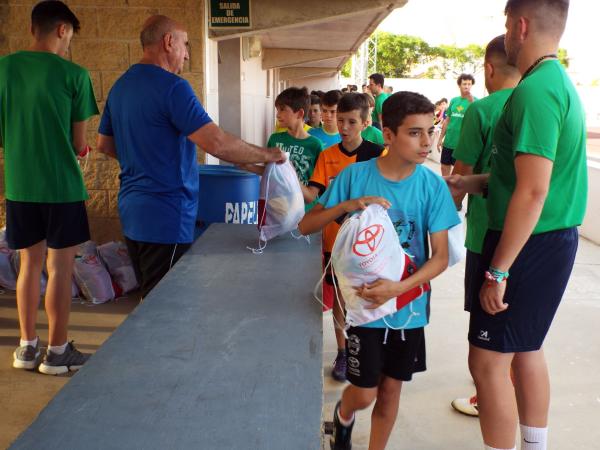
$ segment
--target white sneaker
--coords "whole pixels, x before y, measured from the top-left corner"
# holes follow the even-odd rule
[[[451,402],[451,406],[457,411],[461,413],[469,416],[478,417],[479,414],[477,400],[477,396],[475,395],[469,398],[457,398]]]

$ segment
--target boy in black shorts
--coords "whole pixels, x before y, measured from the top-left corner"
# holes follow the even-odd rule
[[[448,262],[448,245],[447,230],[460,222],[453,201],[442,178],[423,166],[432,143],[434,105],[422,95],[410,92],[400,92],[389,97],[383,105],[383,133],[390,150],[385,156],[349,165],[336,178],[321,197],[317,205],[300,221],[299,228],[304,235],[315,232],[346,215],[362,210],[369,204],[377,203],[385,207],[395,227],[399,241],[408,254],[413,255],[418,270],[407,279],[397,282],[380,279],[368,285],[357,286],[358,294],[376,307],[391,299],[424,284],[445,270]],[[428,322],[429,292],[421,294],[404,308],[379,320],[356,327],[347,327],[347,377],[351,384],[344,391],[334,411],[334,431],[331,442],[331,449],[342,450],[351,449],[351,435],[355,412],[366,408],[374,401],[369,449],[382,449],[386,446],[398,412],[400,393],[403,381],[411,381],[413,373],[426,371],[424,327]],[[428,239],[431,244],[431,258],[427,249]]]
[[[79,31],[79,21],[66,5],[59,1],[39,2],[32,11],[32,32],[35,40],[30,52],[18,52],[0,59],[0,104],[9,106],[0,110],[0,127],[3,131],[5,167],[7,241],[10,247],[20,251],[20,268],[17,286],[17,299],[21,338],[19,347],[14,352],[13,368],[32,370],[37,367],[40,356],[40,343],[36,333],[36,321],[40,295],[40,278],[48,250],[47,264],[48,278],[45,300],[49,329],[47,354],[39,369],[42,373],[54,375],[78,369],[88,359],[67,342],[67,331],[71,300],[72,274],[77,245],[90,239],[85,202],[88,197],[76,156],[85,149],[86,121],[98,112],[89,74],[84,68],[56,56],[66,56],[73,33]]]
[[[337,110],[337,125],[342,141],[329,147],[319,154],[315,168],[307,186],[301,186],[307,204],[314,202],[318,195],[322,194],[339,173],[347,166],[356,162],[365,161],[378,156],[383,152],[384,147],[363,139],[361,134],[367,125],[369,110],[368,100],[363,94],[353,93],[347,93],[342,96],[337,105],[333,105]],[[346,381],[346,362],[345,339],[342,327],[344,323],[343,298],[338,290],[339,301],[333,301],[333,316],[336,339],[338,349],[332,370],[332,377],[337,381]],[[323,263],[324,267],[328,266],[334,242],[340,227],[337,222],[332,222],[323,229],[322,238]],[[329,285],[334,286],[330,270],[323,280]]]

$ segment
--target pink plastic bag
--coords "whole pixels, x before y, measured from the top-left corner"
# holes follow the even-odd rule
[[[109,242],[97,247],[98,253],[107,267],[111,276],[118,286],[123,295],[138,288],[138,282],[135,273],[126,245],[121,242]]]

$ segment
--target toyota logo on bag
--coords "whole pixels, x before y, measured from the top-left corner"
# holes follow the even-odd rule
[[[378,247],[382,239],[384,232],[383,226],[379,224],[374,224],[359,232],[356,240],[353,246],[353,252],[357,255],[363,257],[371,255]]]

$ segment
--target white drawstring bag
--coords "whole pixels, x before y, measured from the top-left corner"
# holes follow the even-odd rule
[[[412,289],[398,297],[390,298],[387,302],[375,309],[366,309],[371,303],[359,297],[354,288],[382,279],[397,281],[406,278],[416,271],[416,266],[402,248],[395,229],[387,212],[382,206],[374,204],[369,206],[360,213],[352,216],[345,221],[339,231],[332,250],[331,260],[346,307],[346,326],[356,327],[385,317],[396,312],[429,289],[428,284]]]
[[[260,194],[258,208],[258,218],[259,240],[264,242],[297,229],[298,224],[304,215],[304,199],[296,172],[288,159],[283,164],[274,163],[267,164],[260,183]],[[259,252],[267,245],[259,246]]]
[[[458,213],[461,222],[448,230],[448,268],[456,264],[466,258],[465,237],[464,218],[464,214],[462,211]]]

